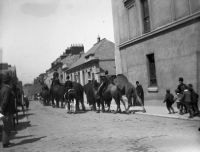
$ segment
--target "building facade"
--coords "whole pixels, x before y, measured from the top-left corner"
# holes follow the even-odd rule
[[[66,75],[69,75],[71,80],[74,81],[81,83],[83,85],[87,84],[88,82],[88,80],[98,80],[96,81],[100,82],[100,76],[107,70],[111,76],[116,74],[115,64],[114,53],[114,43],[106,39],[105,38],[101,40],[99,36],[97,39],[97,43],[96,43],[84,54],[83,54],[81,58],[73,64],[71,65],[69,69],[65,70]]]
[[[59,76],[59,79],[61,83],[65,83],[66,79],[66,73],[63,71],[66,70],[75,62],[80,58],[83,53],[84,55],[84,46],[81,44],[75,44],[73,45],[72,45],[65,50],[62,55],[59,56],[56,60],[51,63],[51,68],[47,70],[44,77],[44,81],[46,85],[50,88],[50,87],[52,83],[53,74],[54,72],[58,72]]]
[[[197,90],[200,94],[200,25],[200,0],[112,0],[114,30],[115,42],[116,43],[115,50],[116,72],[125,74],[133,84],[138,80],[143,86],[146,99],[162,99],[166,89],[170,89],[173,93],[177,86],[179,77],[183,77],[186,84],[190,83],[193,84],[195,90]]]

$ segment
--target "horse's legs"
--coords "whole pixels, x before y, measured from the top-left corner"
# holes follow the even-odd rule
[[[96,111],[96,100],[94,98],[93,103],[93,110]]]
[[[70,109],[71,111],[71,101],[68,99],[67,98],[66,105],[67,103],[68,112],[66,113],[71,113]]]
[[[126,110],[127,113],[129,113],[129,110],[132,105],[132,99],[131,101],[132,97],[130,96],[126,96],[128,100],[128,106]]]
[[[126,110],[126,105],[124,100],[121,96],[121,101],[124,106],[125,112]]]
[[[115,115],[117,112],[121,112],[120,103],[120,98],[116,97],[114,97],[114,99],[116,103],[117,107],[115,113],[114,111]]]
[[[106,99],[105,102],[106,103],[108,108],[107,111],[107,112],[111,112],[110,107],[112,99],[111,97],[110,99]],[[101,101],[103,102],[105,101]],[[104,104],[105,103],[103,103],[103,104]]]
[[[52,107],[55,107],[54,98],[52,95]]]
[[[60,99],[56,98],[56,107],[59,108],[59,100]]]
[[[102,108],[102,112],[105,112],[104,100],[103,99],[99,99],[99,101],[101,104]]]
[[[85,109],[84,100],[82,98],[80,101],[82,106],[82,110],[85,111]]]
[[[61,108],[65,107],[63,106],[64,98],[62,98],[61,101]]]
[[[79,103],[80,101],[76,99],[76,104],[75,105],[76,111],[79,111],[80,110],[79,105]]]
[[[97,113],[101,112],[100,111],[100,99],[95,99],[95,101],[97,104]]]

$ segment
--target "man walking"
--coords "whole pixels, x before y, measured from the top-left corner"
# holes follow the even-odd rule
[[[144,105],[144,93],[142,85],[138,82],[140,81],[136,81],[136,89],[137,93],[141,100],[143,105]]]
[[[5,148],[11,145],[11,143],[9,141],[11,129],[12,119],[12,114],[13,114],[15,109],[14,108],[14,94],[11,87],[11,78],[8,74],[4,74],[2,77],[2,86],[0,94],[1,102],[1,110],[0,112],[5,116],[1,119],[3,120],[2,139],[3,148]]]

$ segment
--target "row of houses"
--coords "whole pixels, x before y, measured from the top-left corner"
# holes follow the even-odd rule
[[[83,85],[87,84],[89,79],[90,80],[94,79],[98,81],[100,81],[100,77],[106,70],[110,73],[108,74],[114,75],[116,70],[115,64],[115,60],[114,51],[115,47],[114,43],[110,41],[105,38],[101,39],[98,35],[97,41],[90,49],[86,51],[86,54],[84,51],[84,46],[81,44],[77,45],[72,45],[66,49],[64,53],[60,56],[53,62],[51,63],[51,67],[44,73],[40,74],[39,77],[34,80],[36,83],[42,80],[46,83],[49,88],[50,88],[52,82],[53,74],[56,70],[59,74],[59,78],[61,83],[65,83],[66,79],[68,75],[72,81],[74,81],[78,82]]]
[[[7,63],[0,62],[0,87],[0,89],[2,84],[1,82],[2,78],[1,77],[3,74],[7,74],[12,78],[12,82],[18,86],[21,90],[22,92],[22,81],[19,81],[17,76],[16,67],[11,65]]]

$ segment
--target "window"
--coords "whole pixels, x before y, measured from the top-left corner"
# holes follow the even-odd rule
[[[148,68],[149,82],[149,86],[157,86],[156,72],[155,61],[154,57],[154,53],[150,54],[148,54],[147,57],[147,64]]]
[[[130,8],[134,5],[135,1],[136,0],[123,0],[124,4],[124,5],[126,8]]]
[[[142,32],[146,33],[150,31],[150,20],[149,11],[149,7],[148,0],[141,0],[142,14],[143,14],[142,19],[143,19],[144,31]]]

